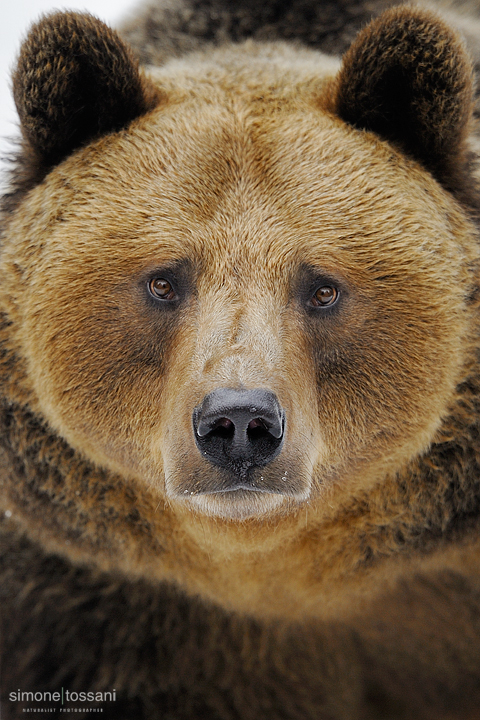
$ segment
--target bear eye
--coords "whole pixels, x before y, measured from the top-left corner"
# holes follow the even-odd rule
[[[324,307],[333,305],[337,300],[339,295],[339,291],[334,286],[326,285],[317,289],[313,296],[311,300],[312,305],[316,307]]]
[[[175,292],[171,284],[167,279],[163,278],[154,278],[149,281],[148,286],[150,292],[155,298],[163,300],[173,300],[176,296]]]

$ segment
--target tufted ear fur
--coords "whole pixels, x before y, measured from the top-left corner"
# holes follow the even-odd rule
[[[21,50],[17,68],[13,76],[14,97],[28,150],[43,167],[52,167],[81,145],[100,135],[120,129],[137,117],[154,107],[157,101],[156,91],[140,73],[134,55],[115,32],[93,16],[68,12],[49,15],[33,26]]]
[[[337,79],[334,95],[334,110],[341,118],[358,128],[372,131],[401,147],[403,151],[419,160],[447,187],[465,162],[467,137],[473,110],[473,70],[462,41],[456,33],[434,14],[408,6],[388,10],[361,31],[344,57],[343,64]]]

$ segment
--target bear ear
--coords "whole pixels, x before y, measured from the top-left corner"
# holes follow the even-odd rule
[[[13,92],[22,127],[22,133],[30,151],[45,168],[52,167],[78,147],[98,136],[125,127],[130,121],[153,108],[158,102],[158,93],[139,72],[138,64],[132,53],[118,35],[99,20],[90,15],[68,12],[49,15],[33,26],[21,49],[17,67],[13,76]]]
[[[334,89],[334,110],[344,121],[358,128],[371,131],[401,147],[403,151],[419,160],[440,180],[448,186],[464,162],[466,153],[466,142],[473,110],[473,69],[460,37],[435,15],[412,7],[401,7],[388,10],[362,30],[345,55]]]

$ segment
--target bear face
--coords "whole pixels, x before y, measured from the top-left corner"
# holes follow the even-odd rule
[[[465,205],[466,145],[472,106],[471,70],[460,41],[440,20],[415,10],[390,11],[361,35],[341,65],[319,54],[282,45],[244,45],[197,55],[193,61],[173,61],[146,78],[138,74],[122,44],[110,35],[92,105],[74,134],[70,125],[77,100],[56,95],[61,83],[32,74],[40,40],[51,39],[55,53],[63,22],[66,35],[104,37],[101,23],[69,14],[45,20],[27,43],[16,75],[15,90],[35,177],[44,179],[18,201],[8,217],[2,261],[1,302],[8,320],[6,345],[15,358],[15,388],[9,385],[10,401],[21,401],[81,458],[108,473],[109,505],[101,517],[82,473],[71,473],[49,497],[67,508],[67,521],[41,528],[74,557],[93,535],[97,553],[108,555],[109,568],[142,562],[140,571],[175,579],[218,598],[218,588],[207,592],[192,569],[198,557],[181,533],[190,533],[198,545],[202,532],[251,548],[244,538],[255,529],[255,547],[277,547],[297,533],[306,506],[314,525],[334,516],[346,499],[371,490],[403,470],[442,435],[442,423],[458,400],[457,387],[470,370],[476,326],[474,307],[478,255],[475,226]],[[110,55],[118,52],[128,69],[128,91],[109,84]],[[139,520],[134,529],[108,520],[113,504],[133,507]],[[87,516],[81,531],[68,532],[75,507]],[[171,544],[171,557],[160,559],[153,537]],[[32,108],[31,103],[51,86],[53,96]],[[78,88],[93,75],[79,68]],[[312,554],[307,544],[292,563]]]
[[[223,92],[215,103],[195,88],[194,97],[160,107],[127,130],[82,150],[54,171],[23,205],[21,220],[12,224],[14,260],[23,277],[14,291],[23,315],[18,337],[40,411],[69,443],[99,464],[142,480],[170,500],[219,517],[245,517],[275,510],[287,511],[335,484],[372,482],[381,473],[394,470],[429,444],[450,401],[464,361],[463,340],[466,332],[465,289],[472,257],[471,230],[448,196],[418,167],[375,137],[352,128],[321,111],[316,94],[300,100],[301,89],[295,87],[291,98],[259,116],[246,89],[237,100]],[[210,393],[226,388],[261,389],[275,394],[286,418],[282,452],[272,460],[247,469],[245,476],[233,463],[222,468],[205,458],[195,442],[192,414]],[[155,283],[163,280],[170,292],[157,295]],[[317,299],[321,288],[327,288],[327,301]]]

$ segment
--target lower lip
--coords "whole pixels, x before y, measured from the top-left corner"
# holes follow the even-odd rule
[[[205,495],[220,495],[239,491],[244,492],[252,492],[268,494],[278,494],[274,491],[269,491],[255,487],[250,486],[241,484],[233,487],[219,490],[211,490],[202,492],[198,492],[194,493],[194,496]]]

